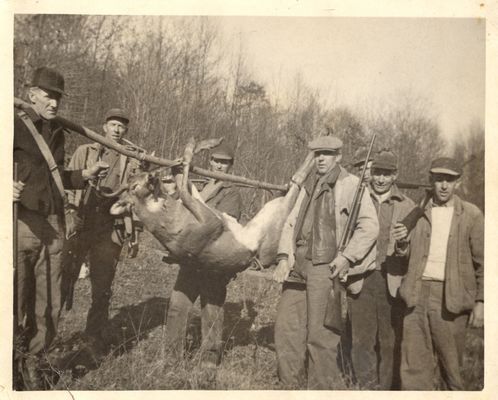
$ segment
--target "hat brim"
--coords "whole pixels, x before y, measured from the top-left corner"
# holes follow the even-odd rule
[[[341,148],[337,148],[323,147],[319,147],[311,148],[310,146],[309,150],[312,151],[330,151],[334,152],[339,153],[339,152]]]
[[[129,121],[130,120],[126,117],[121,116],[117,115],[111,115],[106,117],[105,122],[106,122],[112,119],[121,120],[125,121],[128,125]]]
[[[35,86],[45,90],[47,90],[58,93],[62,95],[67,95],[67,93],[59,88],[47,86],[48,85],[32,85],[30,86]]]
[[[450,169],[442,167],[437,167],[435,168],[431,168],[430,171],[432,173],[444,174],[456,176],[460,176],[462,174],[457,171]]]
[[[396,171],[397,169],[397,167],[392,165],[382,164],[377,164],[373,163],[371,166],[371,169],[380,169],[385,170]]]
[[[356,167],[363,165],[367,160],[365,159],[361,160],[357,160],[352,162],[351,166]],[[368,161],[369,162],[373,161],[371,157]]]
[[[212,155],[211,153],[211,158],[221,159],[228,160],[233,160],[233,157],[224,154],[220,154],[214,153]]]

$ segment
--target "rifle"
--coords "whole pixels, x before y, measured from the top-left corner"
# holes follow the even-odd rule
[[[80,236],[77,232],[73,232],[65,241],[63,249],[63,264],[61,288],[62,305],[65,304],[67,312],[72,309],[74,294],[74,288],[79,276],[80,270],[85,258],[86,254],[83,254],[83,250]],[[91,198],[98,192],[100,185],[100,179],[97,179],[96,185],[88,184],[84,191],[82,198],[76,211],[76,216],[82,220],[82,225],[85,226],[86,208]],[[101,159],[105,147],[101,146],[97,156],[97,160]]]
[[[329,294],[324,321],[324,326],[341,334],[344,329],[345,323],[347,316],[347,296],[346,289],[337,275],[333,280],[333,286]],[[354,233],[355,228],[361,205],[362,198],[367,184],[364,179],[367,166],[366,162],[362,168],[359,182],[354,195],[351,210],[347,220],[346,225],[339,243],[337,254],[341,254],[345,249]],[[370,157],[376,137],[376,133],[374,133],[371,140],[366,158],[368,160]]]

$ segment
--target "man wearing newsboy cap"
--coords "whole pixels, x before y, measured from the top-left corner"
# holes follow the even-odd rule
[[[47,350],[56,335],[61,306],[61,255],[64,238],[64,207],[65,199],[64,188],[82,188],[86,180],[91,179],[106,171],[107,164],[100,162],[89,168],[82,168],[78,170],[64,170],[64,131],[55,119],[64,92],[64,77],[54,69],[42,67],[35,71],[28,92],[31,108],[21,111],[16,111],[14,115],[14,139],[13,158],[18,170],[18,180],[14,183],[13,200],[18,203],[17,271],[16,284],[16,316],[21,327],[15,329],[23,331],[27,351],[22,361],[23,381],[17,389],[43,389],[43,383],[40,368],[41,355]]]
[[[88,258],[92,295],[92,300],[87,319],[83,341],[97,358],[103,355],[114,338],[108,335],[108,318],[112,284],[123,245],[127,239],[131,255],[138,249],[138,232],[142,227],[129,216],[112,216],[109,211],[116,198],[104,198],[96,194],[92,187],[86,187],[84,191],[80,190],[68,192],[68,206],[66,210],[67,220],[71,222],[71,234],[76,235],[64,250],[64,262],[69,267],[64,269],[70,271],[69,265],[74,265],[76,272],[86,258]],[[80,145],[73,155],[68,167],[75,169],[88,167],[102,160],[110,165],[107,176],[99,181],[99,191],[111,193],[117,190],[139,166],[139,162],[97,143]],[[105,113],[103,127],[105,137],[119,144],[124,144],[123,140],[128,131],[130,117],[127,111],[121,108],[111,108]],[[65,302],[71,294],[71,277],[68,277],[69,282],[64,278],[63,292]],[[71,242],[77,242],[76,246]]]
[[[338,164],[341,159],[342,142],[338,137],[324,136],[311,141],[308,147],[314,154],[316,175],[312,180],[310,190],[302,189],[295,206],[285,224],[280,242],[278,259],[279,263],[274,273],[274,280],[283,283],[282,295],[278,306],[275,327],[275,339],[279,378],[286,387],[300,387],[304,384],[309,389],[336,389],[345,388],[337,362],[337,350],[340,339],[340,332],[327,328],[324,324],[328,299],[333,283],[331,278],[337,275],[344,278],[358,267],[362,268],[374,261],[373,247],[378,234],[378,223],[375,209],[369,196],[363,196],[355,230],[349,243],[342,254],[338,253],[338,244],[342,236],[358,182],[358,178],[350,174]]]
[[[377,389],[384,390],[399,389],[399,358],[403,311],[403,303],[398,294],[398,289],[403,275],[406,271],[407,258],[395,255],[395,241],[391,233],[392,228],[414,208],[415,204],[399,190],[395,183],[398,176],[398,157],[389,149],[383,149],[374,155],[371,167],[370,196],[376,209],[380,228],[377,244],[377,255],[373,268],[360,275],[361,292],[351,296],[350,307],[350,314],[352,337],[352,359],[356,380],[361,389]]]
[[[482,327],[484,322],[484,267],[483,263],[484,231],[484,220],[482,212],[474,205],[463,200],[454,193],[461,181],[462,166],[452,158],[443,157],[434,160],[430,167],[431,197],[410,236],[402,224],[395,225],[394,236],[398,253],[409,253],[408,271],[400,287],[400,294],[408,307],[404,321],[401,366],[400,370],[402,389],[411,390],[434,390],[434,365],[439,364],[446,387],[451,390],[464,390],[461,368],[466,326]]]
[[[182,357],[184,352],[184,345],[189,314],[197,298],[200,297],[201,311],[201,318],[202,352],[200,360],[203,367],[211,373],[215,372],[215,367],[220,364],[223,352],[222,341],[224,314],[224,305],[227,293],[227,286],[233,275],[218,273],[204,273],[202,266],[198,268],[180,267],[170,299],[165,334],[168,345],[175,356]],[[232,183],[211,179],[200,189],[200,195],[208,206],[239,220],[242,212],[242,198],[239,190]],[[229,146],[223,143],[211,151],[209,164],[211,171],[225,173],[229,173],[234,163],[234,150]]]

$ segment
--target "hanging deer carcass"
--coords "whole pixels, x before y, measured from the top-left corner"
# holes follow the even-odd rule
[[[159,172],[146,172],[140,173],[130,179],[127,190],[111,208],[111,214],[117,215],[132,209],[145,226],[166,249],[173,258],[183,265],[201,266],[203,269],[227,273],[235,273],[246,269],[256,257],[263,266],[271,265],[275,260],[282,227],[298,196],[300,187],[307,177],[313,165],[313,157],[310,153],[292,178],[286,195],[272,200],[265,204],[253,219],[243,226],[232,217],[207,206],[186,182],[189,160],[184,163],[183,176],[176,176],[178,196],[169,195],[163,190]]]

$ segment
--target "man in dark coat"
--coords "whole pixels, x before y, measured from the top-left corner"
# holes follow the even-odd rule
[[[16,300],[16,317],[19,325],[18,334],[22,331],[26,342],[27,354],[24,365],[24,380],[25,388],[34,389],[40,388],[41,382],[38,365],[39,358],[48,348],[56,335],[61,306],[61,272],[62,250],[65,233],[64,206],[65,200],[62,186],[66,188],[83,188],[85,180],[92,179],[107,168],[107,164],[100,162],[87,169],[70,171],[64,169],[64,131],[55,119],[64,90],[64,80],[62,74],[52,69],[43,67],[36,70],[29,91],[30,109],[14,113],[14,138],[13,159],[17,166],[18,176],[14,186],[14,201],[18,202],[18,220],[17,253]]]
[[[165,335],[171,348],[176,355],[183,356],[183,351],[189,312],[197,298],[200,297],[201,307],[202,356],[203,364],[209,366],[215,366],[221,362],[222,338],[222,332],[224,316],[223,306],[225,302],[228,283],[233,276],[212,272],[205,272],[202,268],[188,265],[181,265],[174,288],[170,298]],[[210,180],[202,189],[200,194],[207,205],[229,215],[239,221],[241,215],[242,201],[239,191],[233,184],[215,180]],[[233,150],[226,146],[221,145],[214,149],[211,154],[210,165],[212,171],[227,173],[231,169],[234,159]]]

